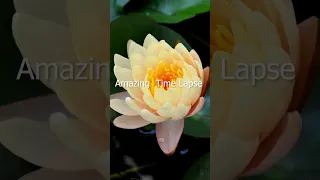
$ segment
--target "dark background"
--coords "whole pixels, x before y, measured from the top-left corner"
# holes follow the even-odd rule
[[[162,154],[153,135],[147,135],[136,130],[130,131],[123,131],[116,128],[112,128],[112,132],[116,134],[121,133],[123,136],[118,137],[117,141],[124,142],[124,137],[132,137],[131,141],[136,143],[122,143],[122,148],[127,151],[111,150],[111,157],[116,159],[120,158],[124,155],[132,156],[138,165],[144,165],[154,161],[158,163],[143,170],[142,173],[154,175],[156,179],[168,179],[168,177],[175,179],[181,179],[183,174],[193,161],[209,150],[209,141],[205,139],[196,139],[184,136],[175,155],[169,158]],[[12,34],[11,25],[12,17],[15,11],[13,5],[12,0],[0,0],[0,38],[1,42],[0,49],[1,54],[0,77],[1,87],[0,96],[0,106],[28,98],[53,93],[39,82],[27,79],[23,79],[18,81],[15,80],[22,58],[20,53],[15,44]],[[192,47],[196,47],[199,54],[202,59],[204,65],[208,66],[210,61],[209,52],[210,17],[208,12],[194,18],[178,24],[170,25],[166,25],[180,34],[189,42]],[[27,173],[38,168],[31,164],[14,155],[0,145],[0,180],[15,180]],[[320,17],[319,4],[318,0],[293,0],[298,23],[312,16],[316,16]],[[112,163],[111,174],[123,170],[129,167],[124,167],[123,162]],[[123,179],[138,177],[134,172]],[[148,142],[148,149],[145,143]],[[113,138],[110,142],[113,143]]]

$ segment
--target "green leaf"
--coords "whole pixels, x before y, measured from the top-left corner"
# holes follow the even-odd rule
[[[144,38],[149,34],[151,34],[159,40],[165,40],[169,45],[174,46],[177,40],[184,44],[188,50],[192,50],[190,46],[179,34],[172,30],[164,26],[160,25],[152,19],[145,16],[130,16],[121,16],[113,21],[112,21],[110,26],[111,30],[110,42],[111,44],[110,55],[111,53],[110,70],[110,83],[111,87],[110,90],[110,94],[113,94],[125,91],[124,89],[119,87],[115,87],[116,82],[117,80],[115,76],[113,71],[114,65],[113,58],[114,54],[119,54],[127,58],[127,43],[130,39],[134,41],[139,44],[143,44]],[[111,113],[116,114],[112,110],[111,109]]]
[[[208,153],[202,157],[195,162],[187,171],[185,175],[183,180],[210,180],[210,153]]]
[[[139,12],[134,12],[137,13],[141,13],[154,19],[158,22],[161,23],[178,23],[182,21],[193,17],[198,14],[210,11],[210,0],[152,0],[146,7],[141,9]]]
[[[205,98],[205,103],[202,109],[195,115],[186,119],[185,120],[184,134],[189,135],[195,137],[210,137],[210,89],[208,85],[208,88],[204,98]]]

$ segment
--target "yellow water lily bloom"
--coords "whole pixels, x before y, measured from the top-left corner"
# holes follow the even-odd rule
[[[289,0],[213,0],[211,12],[211,49],[213,68],[211,83],[213,87],[211,96],[212,100],[212,130],[213,134],[211,147],[212,159],[211,171],[214,179],[229,180],[244,174],[252,174],[261,172],[275,164],[283,155],[287,153],[296,141],[299,135],[301,126],[301,119],[298,112],[287,112],[292,98],[295,80],[288,80],[281,77],[277,79],[266,78],[260,79],[254,87],[251,83],[253,76],[245,80],[225,80],[220,76],[224,73],[223,62],[227,62],[225,66],[229,74],[237,74],[237,63],[250,65],[255,63],[272,64],[292,64],[295,68],[296,72],[300,72],[300,46],[299,29],[296,22],[292,4]],[[256,72],[261,75],[261,71]]]
[[[115,53],[114,58],[115,65],[114,68],[114,73],[117,79],[117,85],[121,86],[127,91],[111,95],[110,107],[114,110],[122,114],[113,121],[114,125],[121,128],[129,129],[133,129],[142,127],[152,123],[156,125],[156,133],[159,145],[163,152],[169,155],[174,153],[182,133],[184,125],[184,118],[192,116],[198,112],[202,107],[204,103],[204,95],[207,85],[209,73],[209,67],[203,69],[201,61],[196,51],[192,50],[189,52],[183,44],[179,43],[173,48],[163,40],[159,41],[149,33],[146,37],[142,46],[131,40],[128,41],[127,49],[128,53],[128,59]]]
[[[101,80],[80,80],[76,78],[68,80],[46,78],[46,73],[36,69],[38,63],[47,64],[55,64],[60,67],[64,64],[75,67],[76,63],[88,64],[92,57],[96,61],[108,63],[108,48],[109,18],[108,1],[100,0],[95,1],[79,0],[32,0],[28,1],[22,0],[14,0],[16,13],[13,18],[13,33],[15,41],[24,59],[27,59],[35,74],[39,73],[39,79],[56,94],[55,95],[27,100],[0,108],[1,119],[0,124],[0,143],[16,155],[42,168],[24,176],[21,180],[34,179],[59,179],[63,180],[72,179],[87,179],[98,180],[109,179],[109,123],[105,111],[109,105],[109,97],[106,76],[101,76]],[[106,73],[107,69],[102,72]]]

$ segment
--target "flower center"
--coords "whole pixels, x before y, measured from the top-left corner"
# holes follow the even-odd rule
[[[232,52],[234,44],[234,37],[232,33],[231,33],[227,27],[221,25],[217,25],[217,27],[215,33],[214,38],[217,44],[219,50],[222,50],[228,52]]]
[[[167,91],[169,87],[172,82],[176,82],[177,78],[182,78],[183,76],[182,66],[176,61],[172,64],[167,63],[169,62],[163,61],[159,61],[156,68],[154,69],[150,68],[149,67],[147,72],[148,74],[148,80],[150,84],[150,85],[149,89],[152,95],[154,95],[154,91],[155,87],[158,87],[163,88]]]

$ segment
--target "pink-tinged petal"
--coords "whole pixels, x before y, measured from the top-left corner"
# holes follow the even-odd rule
[[[143,127],[151,123],[145,120],[140,116],[127,116],[123,115],[118,117],[113,121],[113,124],[117,127],[125,129],[135,129]]]
[[[175,151],[179,142],[181,136],[184,128],[184,119],[180,120],[174,120],[176,121],[170,120],[160,123],[156,124],[156,134],[158,143],[162,151],[167,155],[172,155]]]
[[[320,29],[320,23],[318,18],[314,17],[310,17],[310,18],[306,20],[299,24],[300,34],[300,60],[296,68],[298,72],[297,73],[295,81],[295,85],[293,90],[293,94],[290,106],[289,107],[289,111],[301,110],[309,98],[316,77],[317,68],[320,63],[320,34],[318,33]]]
[[[126,98],[130,96],[128,92],[119,92],[121,93],[114,94],[110,96],[110,107],[115,111],[121,114],[129,116],[135,116],[140,114],[138,113],[140,112],[136,111],[130,107],[128,105],[125,101]]]
[[[286,117],[282,119],[282,120],[275,129],[270,135],[260,146],[255,156],[245,171],[244,175],[251,175],[258,174],[263,172],[267,169],[270,168],[286,155],[289,151],[294,145],[298,139],[300,134],[302,124],[300,114],[296,111],[292,113],[288,113]]]
[[[192,49],[190,52],[191,55],[193,59],[201,63],[200,57],[199,56],[196,51]]]
[[[200,111],[203,106],[205,101],[204,97],[200,97],[197,102],[193,105],[188,114],[187,117],[190,117],[194,115],[198,112]]]
[[[0,122],[0,142],[13,153],[29,162],[42,167],[59,170],[80,170],[93,169],[89,162],[79,156],[73,151],[69,149],[50,131],[48,122],[34,121],[29,119],[21,118],[15,118]]]
[[[211,179],[216,180],[230,180],[234,179],[240,175],[250,161],[254,155],[259,145],[259,137],[255,137],[251,139],[243,139],[234,134],[226,132],[222,132],[218,134],[218,135],[211,146],[211,162]]]
[[[46,96],[42,96],[28,99],[0,107],[0,121],[3,120],[9,119],[15,117],[23,117],[28,119],[32,119],[37,121],[41,121],[48,120],[49,117],[52,113],[57,112],[63,112],[61,113],[68,115],[66,116],[71,116],[60,101],[56,95],[50,95]]]
[[[205,96],[204,95],[206,92],[208,84],[210,69],[210,67],[206,67],[204,70],[204,76],[203,85],[202,89],[201,96]]]
[[[32,172],[18,179],[21,180],[105,180],[98,172],[91,170],[93,171],[81,171],[71,172],[57,171],[49,169],[42,168],[42,169]]]

